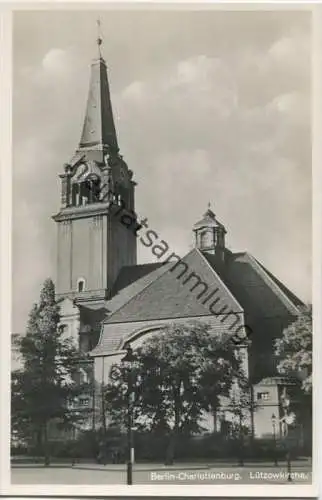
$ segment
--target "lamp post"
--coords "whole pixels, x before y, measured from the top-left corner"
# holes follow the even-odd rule
[[[291,471],[291,453],[290,444],[288,444],[287,455],[287,467],[288,477],[287,481],[290,482],[292,482]],[[295,421],[295,414],[293,413],[287,413],[287,414],[285,417],[285,421],[287,432],[288,435],[288,426],[293,424]]]
[[[277,466],[278,466],[277,458],[276,451],[277,453],[276,444],[276,417],[274,413],[273,413],[271,418],[273,431],[274,449],[274,465]]]
[[[132,422],[133,416],[132,412],[133,396],[132,364],[134,358],[133,351],[129,344],[124,346],[126,351],[126,355],[122,358],[122,362],[127,364],[127,415],[127,484],[132,486],[133,456],[133,445]]]
[[[284,387],[284,392],[282,398],[282,405],[284,412],[283,423],[284,431],[283,435],[284,435],[285,442],[287,441],[288,433],[288,426],[292,424],[294,421],[294,414],[289,412],[290,403],[290,399],[288,398],[286,393],[286,389]],[[291,471],[291,454],[290,445],[288,442],[287,447],[287,471],[288,475],[287,480],[288,482],[292,482]]]
[[[240,446],[239,463],[240,466],[244,466],[244,451],[243,434],[242,415],[240,411],[239,418],[239,442]]]

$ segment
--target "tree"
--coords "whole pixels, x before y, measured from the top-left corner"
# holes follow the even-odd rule
[[[234,383],[231,389],[229,405],[229,409],[234,417],[232,424],[232,434],[238,450],[239,462],[240,465],[244,465],[244,449],[245,439],[247,436],[253,441],[254,424],[253,419],[254,412],[258,405],[254,402],[252,385],[246,376],[241,376],[239,380]]]
[[[77,382],[77,376],[78,368],[81,358],[78,348],[70,338],[65,338],[62,330],[58,327],[60,318],[59,313],[59,307],[55,300],[55,289],[52,281],[47,278],[41,291],[39,304],[34,304],[30,312],[26,335],[14,339],[14,343],[19,352],[22,364],[22,368],[12,372],[12,401],[11,405],[12,429],[17,435],[30,443],[37,444],[44,454],[45,465],[49,465],[49,426],[53,421],[64,427],[71,426],[83,416],[74,408],[73,401],[85,388]]]
[[[285,374],[291,377],[294,377],[300,381],[302,390],[305,395],[312,395],[312,311],[309,307],[302,310],[300,314],[293,323],[288,326],[283,332],[282,338],[276,340],[275,347],[275,354],[278,360],[278,370],[281,374]]]
[[[132,363],[131,369],[133,384],[133,419],[136,427],[149,431],[162,431],[168,435],[168,443],[166,461],[172,464],[177,438],[181,435],[202,430],[201,420],[204,412],[214,412],[220,405],[220,397],[229,395],[232,380],[241,377],[241,364],[235,353],[236,348],[225,334],[219,336],[212,333],[209,325],[202,323],[191,323],[186,325],[173,324],[146,341],[134,352],[136,361]],[[111,370],[110,381],[105,389],[106,409],[112,421],[125,423],[127,411],[127,392],[128,368],[121,365],[114,365]]]
[[[283,331],[283,335],[281,339],[276,340],[275,347],[275,353],[277,357],[278,363],[277,367],[279,372],[289,378],[291,383],[287,390],[290,401],[289,411],[294,412],[296,416],[296,424],[302,428],[301,434],[304,439],[304,444],[309,452],[311,451],[312,441],[312,340],[312,312],[311,307],[306,307],[301,310],[299,317]]]

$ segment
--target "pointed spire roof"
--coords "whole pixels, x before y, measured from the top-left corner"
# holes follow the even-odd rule
[[[201,220],[194,224],[193,229],[193,230],[197,230],[202,228],[205,227],[219,227],[225,230],[224,226],[216,219],[216,217],[215,213],[211,210],[211,205],[209,201],[207,210],[204,214]]]
[[[111,102],[106,63],[101,54],[101,49],[102,39],[99,33],[97,40],[98,52],[98,58],[92,61],[89,91],[83,128],[79,145],[78,152],[85,153],[89,160],[103,161],[104,155],[109,151],[112,153],[117,153],[119,149],[117,139]]]

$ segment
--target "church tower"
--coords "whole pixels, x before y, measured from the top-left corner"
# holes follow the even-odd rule
[[[70,298],[75,304],[91,308],[104,307],[105,300],[109,298],[118,273],[123,266],[136,264],[136,234],[121,222],[120,215],[135,218],[134,196],[135,184],[132,172],[120,155],[112,108],[106,63],[101,54],[102,38],[97,38],[98,55],[91,65],[91,74],[84,123],[79,144],[70,162],[64,165],[64,171],[60,174],[61,184],[61,207],[59,213],[53,216],[58,229],[57,268],[56,293],[58,299]]]

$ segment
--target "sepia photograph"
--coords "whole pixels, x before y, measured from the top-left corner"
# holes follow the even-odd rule
[[[189,486],[198,493],[203,486],[275,486],[280,488],[312,486],[313,421],[312,394],[312,13],[309,8],[256,9],[250,4],[238,9],[202,5],[89,5],[67,10],[62,7],[13,11],[12,20],[12,261],[10,464],[12,487],[48,485],[79,486],[90,486],[147,485],[157,492],[164,486]]]

